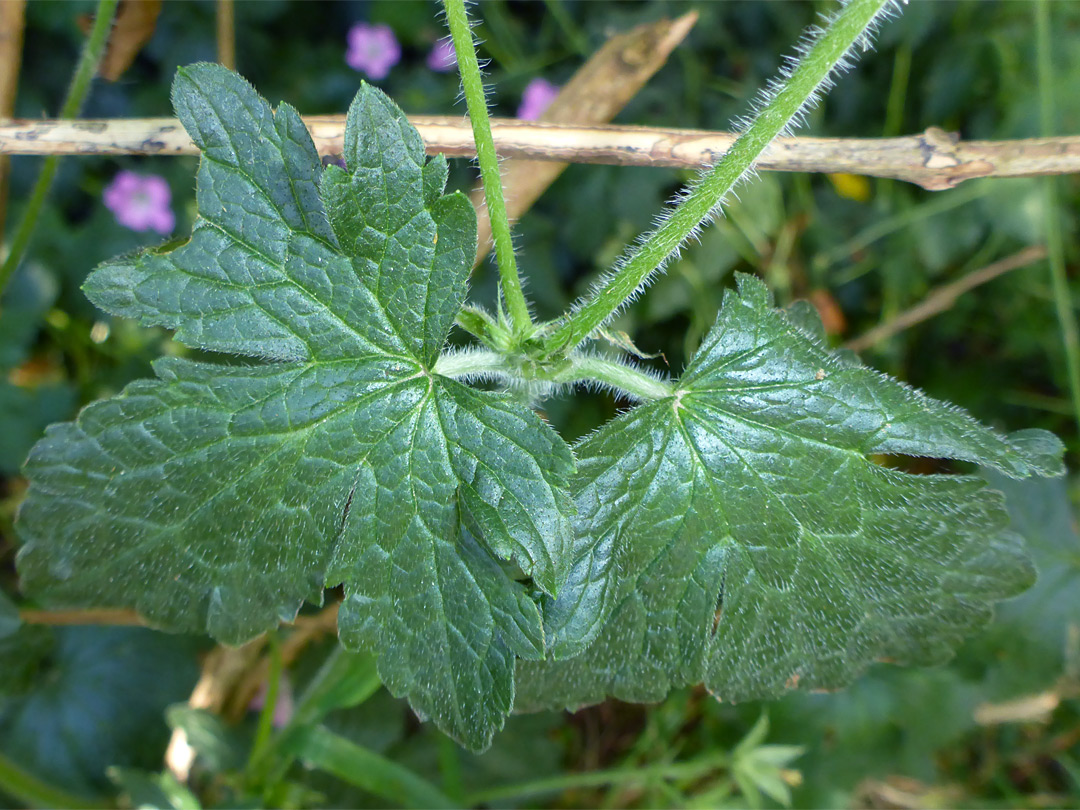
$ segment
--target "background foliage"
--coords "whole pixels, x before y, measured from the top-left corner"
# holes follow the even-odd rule
[[[382,692],[326,721],[341,736],[428,777],[456,800],[572,806],[659,806],[793,802],[799,806],[1078,806],[1080,802],[1080,546],[1074,524],[1075,480],[1000,482],[1018,527],[1030,541],[1043,576],[1032,591],[1000,608],[996,622],[942,669],[901,670],[881,665],[843,694],[791,696],[772,704],[723,705],[696,691],[677,692],[656,707],[609,703],[574,714],[514,717],[483,757],[461,753]],[[1047,211],[1042,180],[984,180],[933,194],[901,183],[846,177],[764,174],[616,325],[676,373],[713,320],[734,270],[759,273],[783,303],[807,296],[819,307],[837,344],[920,302],[931,288],[1043,240],[1047,220],[1060,220],[1075,303],[1080,181],[1058,179],[1057,209]],[[103,319],[78,288],[97,262],[159,239],[121,227],[101,202],[102,191],[120,169],[163,175],[171,185],[178,234],[189,233],[194,213],[194,158],[81,158],[65,160],[27,261],[5,295],[0,323],[0,469],[3,490],[0,586],[14,598],[12,519],[23,488],[17,468],[45,425],[149,372],[150,359],[182,351],[161,331]],[[143,774],[157,770],[169,731],[164,709],[191,693],[204,643],[126,628],[16,629],[0,624],[0,751],[57,787],[90,797],[115,793],[114,783],[179,807],[193,798]],[[1040,134],[1033,4],[971,2],[915,3],[883,29],[878,46],[811,116],[811,134],[874,137],[940,126],[971,138],[1016,138]],[[1075,469],[1078,440],[1048,271],[1042,262],[1013,272],[961,297],[950,310],[866,351],[866,361],[1001,428],[1044,427],[1063,436]],[[455,74],[431,72],[424,59],[443,29],[433,4],[409,0],[315,5],[267,1],[236,6],[238,68],[269,100],[286,99],[306,114],[344,112],[361,78],[344,63],[345,32],[359,20],[389,24],[402,44],[402,59],[380,84],[408,113],[461,113]],[[675,170],[571,166],[517,227],[520,263],[542,318],[557,315],[651,219],[687,176]],[[630,123],[722,129],[767,78],[816,10],[815,3],[697,3],[701,19],[687,41],[617,120]],[[610,32],[689,9],[684,2],[490,2],[481,7],[495,114],[513,115],[527,82],[539,76],[561,84]],[[84,112],[87,117],[169,116],[168,85],[178,65],[215,57],[213,3],[165,4],[153,38],[119,82],[97,82]],[[43,117],[57,110],[82,38],[76,20],[92,3],[29,4],[17,116]],[[207,731],[196,789],[203,804],[235,804],[248,788],[241,777],[255,715],[237,729]],[[1080,133],[1079,5],[1050,6],[1058,133]],[[381,805],[385,800],[319,771],[293,766],[279,800],[290,805]],[[568,440],[590,431],[621,406],[600,394],[549,402],[548,415]],[[33,159],[14,159],[9,223],[16,221],[37,169]],[[298,694],[328,652],[316,648],[288,674]],[[475,295],[492,300],[496,273],[487,264],[473,277]],[[472,185],[472,167],[454,160],[450,187]],[[578,776],[611,768],[607,781]]]

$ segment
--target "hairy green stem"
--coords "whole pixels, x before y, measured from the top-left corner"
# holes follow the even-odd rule
[[[562,383],[571,383],[593,381],[610,388],[615,389],[633,399],[646,402],[670,397],[675,394],[671,384],[624,363],[589,355],[574,355],[569,358],[570,364],[553,376],[553,382]]]
[[[71,794],[50,785],[24,770],[4,755],[0,753],[0,791],[32,808],[103,808],[109,805]]]
[[[506,341],[507,333],[490,315],[480,308],[465,305],[458,314],[455,321],[457,326],[475,337],[489,347],[499,349]]]
[[[508,378],[513,376],[512,366],[504,355],[498,352],[479,349],[467,349],[440,355],[433,369],[434,373],[454,379],[482,377]]]
[[[1066,357],[1067,375],[1074,416],[1080,429],[1080,335],[1072,305],[1065,264],[1064,246],[1059,215],[1057,178],[1049,177],[1042,180],[1045,232],[1054,301]],[[1055,131],[1055,102],[1053,90],[1055,76],[1052,63],[1049,10],[1048,0],[1038,0],[1034,8],[1036,28],[1036,46],[1042,134],[1050,137]]]
[[[629,299],[633,298],[654,272],[664,266],[686,240],[713,216],[734,187],[749,173],[766,147],[789,127],[845,57],[850,57],[854,45],[868,35],[869,30],[888,4],[890,0],[850,0],[820,35],[778,91],[770,92],[764,105],[749,126],[715,166],[694,184],[683,201],[669,213],[663,222],[590,296],[550,337],[546,345],[552,353],[568,353],[588,337]]]
[[[603,387],[616,390],[630,398],[641,401],[652,401],[673,396],[675,392],[669,383],[623,362],[586,354],[576,354],[548,367],[540,366],[530,370],[531,379],[556,384],[571,384],[585,382],[599,383]],[[498,352],[479,349],[470,349],[440,356],[434,368],[435,373],[455,379],[471,379],[482,378],[503,380],[508,382],[518,379],[526,381],[510,359]]]
[[[497,156],[491,131],[484,88],[465,7],[464,0],[443,0],[461,77],[463,90],[473,131],[478,161],[492,233],[503,295],[509,311],[510,321],[516,335],[523,336],[531,334],[533,324],[518,272],[503,192]]]
[[[65,100],[58,117],[62,119],[74,118],[80,111],[91,86],[106,45],[119,0],[99,0],[93,25],[84,47]],[[11,277],[23,259],[33,234],[40,211],[46,199],[58,169],[60,156],[49,156],[45,160],[18,227],[13,237],[9,253],[0,267],[0,295],[4,291]]]

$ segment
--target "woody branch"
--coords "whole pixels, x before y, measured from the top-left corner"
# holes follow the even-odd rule
[[[964,141],[936,127],[922,133],[897,138],[780,138],[769,147],[757,168],[764,170],[798,172],[841,172],[904,180],[932,190],[948,189],[972,178],[1053,175],[1080,172],[1080,136],[999,141]],[[491,120],[496,149],[505,157],[564,162],[643,166],[696,167],[715,162],[736,140],[733,133],[616,125],[583,126],[502,119]],[[197,154],[196,148],[175,118],[62,121],[50,120],[15,120],[0,125],[0,155],[58,155],[123,154],[170,155]],[[429,152],[465,157],[474,155],[473,135],[467,118],[445,116],[411,116]],[[344,116],[322,116],[305,118],[320,154],[341,153]]]

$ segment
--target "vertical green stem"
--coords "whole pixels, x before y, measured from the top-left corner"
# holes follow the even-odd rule
[[[291,719],[264,747],[257,759],[253,752],[247,771],[248,784],[261,788],[267,805],[280,804],[273,796],[293,761],[293,756],[286,751],[295,736],[320,722],[326,715],[335,710],[359,705],[372,696],[381,686],[373,657],[346,652],[340,645],[334,648],[298,699]]]
[[[264,702],[258,720],[256,731],[249,758],[249,770],[262,759],[270,743],[282,678],[283,664],[280,645],[276,631],[270,631],[267,637],[269,656],[269,670]]]
[[[905,39],[898,46],[895,54],[892,78],[887,102],[885,122],[882,137],[892,137],[900,134],[903,126],[904,107],[909,83],[913,49],[909,40]],[[894,189],[897,181],[887,178],[880,178],[877,182],[877,200],[882,210],[890,211]]]
[[[851,0],[834,18],[825,31],[815,38],[811,47],[778,91],[772,93],[751,124],[714,167],[695,184],[682,202],[670,212],[666,219],[590,296],[550,337],[547,344],[552,352],[568,352],[583,341],[642,287],[656,270],[663,267],[689,236],[711,217],[736,184],[749,173],[765,148],[788,127],[845,57],[853,57],[853,45],[865,36],[887,4],[889,0]]]
[[[444,0],[444,5],[460,72],[463,89],[473,130],[478,160],[492,232],[503,294],[508,308],[511,323],[516,334],[520,336],[532,331],[532,321],[518,272],[504,199],[500,173],[486,105],[486,98],[465,6],[463,0]]]
[[[1080,334],[1072,308],[1064,257],[1064,245],[1061,231],[1057,180],[1053,176],[1042,179],[1045,231],[1054,300],[1066,356],[1067,373],[1074,415],[1080,430]],[[1053,92],[1054,74],[1052,64],[1049,3],[1045,0],[1038,0],[1034,8],[1036,28],[1036,45],[1042,136],[1052,136],[1055,129],[1055,102]]]
[[[81,109],[98,68],[111,28],[119,0],[99,0],[92,29],[87,39],[59,116],[62,120],[74,118]],[[13,238],[10,251],[0,269],[0,295],[5,288],[10,278],[21,262],[34,231],[38,216],[50,189],[59,165],[60,156],[49,156],[45,160],[21,220]]]

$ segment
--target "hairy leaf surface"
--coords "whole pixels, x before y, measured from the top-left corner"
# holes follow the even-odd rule
[[[634,701],[657,701],[673,686],[701,682],[725,701],[772,697],[796,687],[836,689],[877,659],[926,664],[945,659],[963,634],[987,621],[992,601],[1017,593],[1032,583],[1033,571],[1018,537],[1010,531],[1001,496],[976,476],[910,475],[874,462],[876,453],[970,460],[1018,477],[1061,473],[1059,440],[1040,430],[1001,436],[964,413],[826,349],[798,312],[791,315],[773,309],[765,286],[755,278],[740,277],[739,291],[728,293],[719,318],[670,398],[639,407],[609,424],[579,445],[577,486],[579,547],[569,582],[544,612],[552,652],[560,661],[520,665],[518,708],[583,705],[612,696]]]
[[[166,357],[155,364],[156,375],[82,411],[77,421],[52,427],[26,466],[32,486],[21,514],[20,570],[25,587],[56,602],[78,605],[131,605],[163,628],[207,631],[220,640],[237,644],[293,616],[304,598],[318,600],[325,585],[346,585],[340,620],[342,641],[379,651],[381,675],[389,688],[471,747],[484,746],[512,704],[514,655],[543,656],[543,635],[536,601],[493,558],[509,560],[546,593],[555,595],[568,573],[572,504],[565,490],[574,465],[569,448],[537,415],[502,396],[468,388],[432,371],[463,299],[476,241],[475,214],[462,194],[442,195],[448,169],[442,157],[426,162],[422,142],[399,109],[378,90],[364,85],[348,112],[345,147],[348,170],[323,166],[298,113],[283,103],[276,112],[238,75],[216,66],[200,64],[180,71],[172,93],[177,114],[203,153],[198,174],[199,217],[189,242],[172,251],[150,251],[97,268],[84,287],[92,300],[109,312],[168,327],[188,346],[248,357],[229,365]]]

